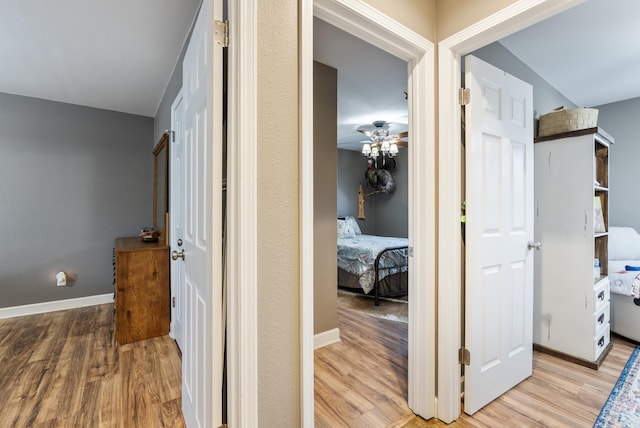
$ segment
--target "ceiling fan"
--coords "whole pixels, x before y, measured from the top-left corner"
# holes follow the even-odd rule
[[[379,120],[372,123],[361,126],[356,130],[370,138],[370,141],[363,142],[362,153],[368,160],[367,170],[365,172],[365,179],[370,186],[374,189],[374,193],[382,192],[387,193],[394,193],[396,186],[393,177],[389,171],[395,169],[397,164],[396,159],[399,146],[407,146],[407,141],[400,141],[408,137],[408,132],[399,132],[391,133],[392,126],[397,127],[397,124]]]
[[[383,162],[386,157],[394,158],[398,152],[398,147],[407,147],[407,142],[401,140],[408,137],[408,131],[392,133],[390,131],[391,127],[399,124],[392,123],[381,120],[368,124],[362,125],[356,130],[370,138],[370,141],[363,142],[362,152],[365,157],[377,160],[378,156],[383,155]]]

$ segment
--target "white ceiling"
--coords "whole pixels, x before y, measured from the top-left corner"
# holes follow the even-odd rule
[[[500,41],[504,46],[560,92],[580,107],[591,107],[640,96],[640,0],[590,0]]]
[[[153,117],[201,0],[1,0],[0,5],[0,91]],[[640,45],[640,2],[636,0],[589,0],[579,6],[506,38],[500,42],[548,82],[579,106],[594,106],[640,96]],[[338,111],[338,146],[357,148],[364,137],[355,131],[358,126],[378,120],[407,124],[406,63],[316,18],[314,33],[314,58],[338,69],[339,100]]]
[[[201,0],[0,0],[0,7],[0,92],[22,95],[153,117],[156,111]]]

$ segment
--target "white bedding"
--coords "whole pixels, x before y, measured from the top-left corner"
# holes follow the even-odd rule
[[[375,280],[375,271],[374,264],[377,256],[383,249],[391,247],[408,246],[408,238],[402,238],[378,236],[358,234],[351,238],[338,238],[338,267],[359,277],[359,283],[365,293],[369,293],[373,289]],[[380,268],[390,268],[379,271],[380,280],[388,275],[408,271],[407,261],[404,250],[399,250],[386,253],[381,260]]]

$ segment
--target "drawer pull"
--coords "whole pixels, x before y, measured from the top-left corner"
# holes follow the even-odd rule
[[[603,301],[604,301],[605,296],[605,292],[603,291],[601,291],[597,296],[598,300]]]
[[[599,339],[598,343],[598,347],[602,347],[604,345],[605,341],[604,336],[603,336]]]
[[[606,315],[602,314],[598,317],[597,322],[598,320],[598,324],[603,324],[605,316]]]

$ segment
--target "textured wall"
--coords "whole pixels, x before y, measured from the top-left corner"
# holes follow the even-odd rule
[[[396,0],[392,1],[386,0],[364,0],[364,2],[384,13],[429,40],[435,40],[436,30],[436,6],[437,0]]]
[[[3,178],[0,182],[0,287],[0,307],[6,307],[109,293],[113,292],[112,248],[116,237],[136,235],[141,227],[152,223],[152,152],[153,122],[151,118],[44,100],[0,93],[0,127],[3,131],[0,140],[0,168]],[[76,280],[66,287],[56,287],[55,277],[56,271],[65,271]]]
[[[436,40],[440,41],[471,25],[516,2],[518,0],[437,0],[436,14],[437,32],[437,36]]]
[[[294,0],[259,0],[257,5],[258,75],[257,87],[258,91],[258,208],[257,212],[258,224],[258,377],[259,419],[261,427],[300,427],[300,232],[299,141],[298,14],[298,2]]]

